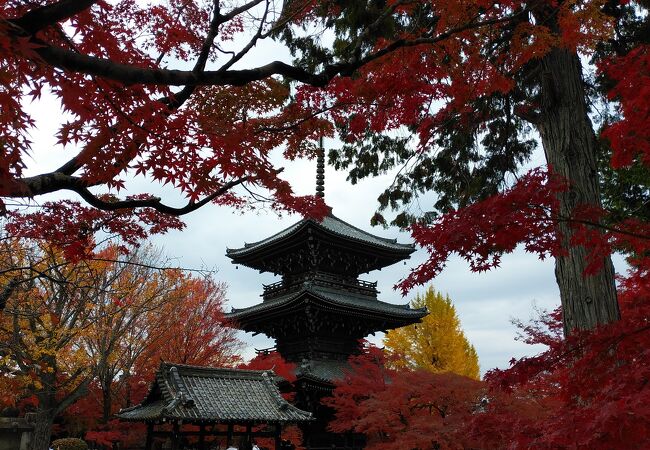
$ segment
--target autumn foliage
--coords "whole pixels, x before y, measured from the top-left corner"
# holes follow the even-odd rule
[[[105,446],[118,441],[125,445],[139,445],[143,437],[141,428],[137,425],[124,426],[112,417],[119,409],[140,402],[149,388],[156,368],[162,359],[204,365],[232,365],[238,361],[239,342],[231,329],[225,327],[223,308],[226,287],[208,277],[189,274],[165,266],[161,254],[151,247],[127,250],[127,246],[109,245],[92,247],[92,252],[80,259],[77,254],[70,259],[60,244],[4,237],[0,243],[1,280],[7,286],[0,323],[2,357],[0,361],[2,405],[38,413],[37,429],[47,445],[50,433],[83,437]]]
[[[462,329],[454,306],[449,297],[444,297],[431,286],[422,294],[418,294],[411,302],[411,308],[426,308],[428,314],[418,323],[387,331],[384,339],[385,351],[390,355],[389,362],[394,368],[409,369],[421,369],[436,373],[449,372],[475,379],[480,378],[478,357],[474,346],[469,343]]]
[[[505,371],[497,370],[489,372],[485,379],[494,389],[503,390],[515,398],[532,398],[546,406],[542,416],[534,416],[522,423],[531,431],[528,435],[512,433],[510,439],[520,448],[558,448],[569,447],[589,449],[625,448],[634,449],[645,449],[650,436],[647,380],[650,376],[650,361],[648,352],[650,304],[646,291],[647,281],[634,277],[624,282],[620,292],[622,318],[619,322],[563,339],[558,311],[541,318],[539,322],[524,328],[527,342],[547,344],[548,350],[539,355],[514,361],[511,368]],[[477,417],[476,429],[484,428],[483,420]],[[506,433],[509,427],[502,423],[501,432]],[[487,421],[497,424],[490,416],[488,407]]]
[[[351,371],[337,386],[328,403],[338,412],[331,428],[338,431],[353,430],[367,434],[370,449],[390,449],[398,445],[410,448],[471,449],[501,449],[506,448],[645,449],[650,438],[650,411],[647,385],[650,374],[649,342],[650,336],[648,282],[638,274],[625,280],[620,291],[623,318],[616,323],[563,338],[560,309],[544,314],[530,324],[519,324],[522,338],[527,344],[543,344],[547,350],[535,356],[511,361],[510,369],[489,371],[481,383],[452,373],[432,373],[421,369],[409,370],[390,368],[382,351],[372,348],[365,354],[351,360]]]
[[[611,166],[616,169],[638,164],[647,171],[650,161],[647,1],[379,1],[253,1],[228,4],[206,1],[164,2],[60,0],[28,2],[0,2],[0,210],[8,216],[4,241],[0,323],[4,400],[16,402],[6,392],[21,392],[20,406],[62,412],[85,391],[105,396],[110,386],[117,405],[133,403],[143,393],[157,358],[179,358],[196,363],[236,362],[218,323],[223,286],[175,272],[151,279],[150,292],[156,292],[165,278],[167,301],[141,321],[124,313],[148,295],[109,297],[98,274],[115,268],[113,262],[148,235],[183,228],[175,218],[210,203],[240,207],[262,200],[276,208],[323,216],[324,202],[312,197],[296,197],[271,160],[272,150],[283,148],[285,158],[312,156],[319,136],[339,136],[344,144],[329,155],[335,167],[349,169],[352,182],[402,167],[391,186],[379,199],[382,208],[399,207],[432,190],[439,194],[429,212],[420,218],[403,211],[392,222],[409,227],[415,240],[429,252],[429,259],[398,285],[404,292],[437,276],[451,255],[461,255],[476,272],[498,267],[502,255],[521,247],[544,258],[555,257],[563,309],[524,329],[528,341],[548,345],[548,352],[514,362],[509,370],[490,372],[484,383],[449,374],[387,369],[376,350],[352,362],[355,371],[341,383],[330,404],[340,411],[333,428],[366,432],[371,448],[642,448],[648,440],[649,281],[650,227],[634,210],[616,214],[602,206],[597,162],[601,146],[611,151]],[[63,111],[53,140],[68,153],[65,162],[51,171],[29,175],[28,160],[40,143],[31,142],[36,124],[25,105],[52,96]],[[150,192],[122,196],[132,176],[171,186],[186,198],[186,206],[172,208]],[[90,207],[72,202],[46,203],[33,215],[4,210],[13,202],[63,190],[79,195]],[[249,50],[271,37],[292,52],[295,61],[246,66]],[[98,320],[97,304],[110,316],[132,321],[128,332],[121,332],[104,354],[88,336],[110,336],[116,323]],[[616,297],[610,253],[624,252],[632,266]],[[119,235],[125,244],[103,255],[95,250],[97,232]],[[546,167],[521,174],[536,147],[535,133],[547,159]],[[593,107],[603,104],[606,112],[600,136],[595,132]],[[115,428],[104,424],[106,434],[89,435],[103,444],[118,438]],[[597,76],[586,84],[585,56],[593,58]],[[136,284],[129,274],[116,276],[122,289]],[[93,380],[99,362],[104,370],[105,381]],[[87,417],[108,418],[94,409]],[[374,222],[389,222],[379,213]]]
[[[463,444],[468,441],[461,438],[465,424],[475,408],[480,405],[482,384],[476,380],[450,373],[434,373],[420,369],[409,371],[389,369],[384,365],[384,357],[379,349],[371,348],[366,354],[350,359],[352,371],[338,383],[332,397],[324,401],[336,409],[336,419],[329,427],[334,431],[340,432],[355,431],[366,435],[369,449],[393,449],[397,447],[425,449],[434,448],[464,448]]]

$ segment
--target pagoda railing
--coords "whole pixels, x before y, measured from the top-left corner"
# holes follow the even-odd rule
[[[308,284],[356,293],[374,297],[378,294],[377,287],[377,282],[372,282],[356,279],[343,279],[339,276],[323,272],[310,272],[296,277],[289,280],[285,279],[268,285],[263,285],[263,292],[262,296],[266,299],[275,297],[295,291]]]

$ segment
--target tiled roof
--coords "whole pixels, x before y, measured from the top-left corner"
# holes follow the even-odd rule
[[[244,422],[291,423],[307,421],[311,419],[311,414],[295,407],[287,402],[281,395],[275,383],[275,374],[271,371],[263,371],[202,367],[163,363],[156,374],[156,379],[147,397],[142,404],[120,411],[118,418],[130,421],[151,421],[163,419],[180,419],[187,422],[211,421],[217,423],[240,423]]]
[[[333,381],[342,379],[345,377],[346,371],[349,371],[350,367],[348,361],[326,360],[308,360],[297,366],[296,373],[297,377],[302,377],[314,379],[318,381],[323,381],[331,384]]]
[[[397,243],[396,239],[387,239],[376,236],[353,226],[330,214],[324,218],[322,222],[311,219],[304,219],[272,236],[260,241],[252,243],[247,243],[244,247],[237,249],[227,249],[227,256],[232,257],[236,257],[251,253],[263,247],[282,240],[288,237],[303,228],[310,225],[316,227],[340,237],[354,241],[394,251],[402,252],[408,254],[414,252],[414,246],[411,244],[403,244]]]
[[[386,316],[397,319],[411,319],[415,321],[425,316],[427,312],[425,308],[417,309],[411,309],[408,303],[399,305],[388,303],[363,295],[356,295],[350,292],[344,292],[316,285],[307,286],[296,292],[286,294],[247,308],[234,309],[226,315],[227,319],[237,321],[243,317],[253,314],[282,309],[296,304],[309,295],[327,304],[344,308],[350,313],[362,315],[366,314]]]

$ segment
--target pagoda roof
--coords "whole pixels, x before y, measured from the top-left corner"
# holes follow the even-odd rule
[[[274,313],[280,313],[284,310],[293,310],[309,299],[313,298],[320,301],[323,306],[342,310],[350,315],[379,317],[412,323],[416,322],[427,314],[427,308],[411,309],[409,304],[393,304],[380,301],[375,298],[345,291],[341,291],[317,285],[306,285],[301,289],[246,308],[237,309],[233,308],[231,312],[226,314],[227,319],[235,322],[261,314],[268,317]]]
[[[162,420],[182,420],[186,422],[237,423],[295,423],[312,420],[311,413],[301,410],[290,404],[281,396],[275,382],[277,377],[272,371],[249,370],[207,367],[162,363],[156,374],[155,379],[145,399],[141,404],[120,411],[116,416],[123,420],[152,422]]]
[[[343,360],[308,360],[299,365],[296,370],[296,376],[299,378],[305,378],[329,384],[333,384],[337,380],[342,380],[351,369],[351,368],[348,362]]]
[[[288,241],[305,229],[312,228],[343,241],[382,251],[388,251],[392,253],[398,253],[403,255],[402,259],[414,252],[416,247],[412,244],[399,244],[396,239],[391,239],[379,237],[353,226],[330,213],[320,221],[310,218],[306,218],[267,238],[253,243],[246,243],[243,248],[227,249],[226,254],[236,262],[240,259],[246,259],[258,253],[263,253],[267,249]]]

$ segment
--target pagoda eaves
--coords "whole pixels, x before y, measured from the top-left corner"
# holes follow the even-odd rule
[[[233,263],[240,264],[266,272],[278,274],[294,274],[310,270],[319,270],[332,273],[340,273],[356,275],[385,267],[407,258],[416,250],[412,244],[400,244],[394,239],[386,239],[373,235],[353,226],[330,214],[320,222],[313,219],[305,219],[270,237],[237,249],[227,249],[226,255],[231,258]]]

